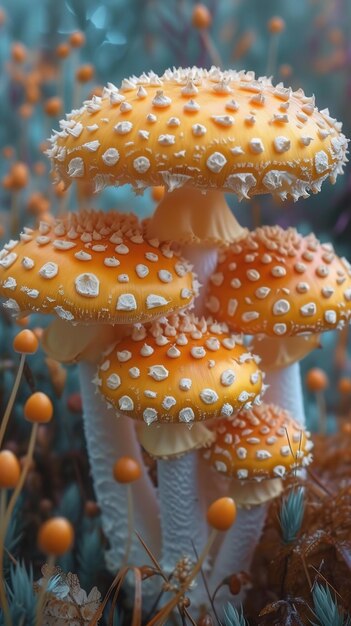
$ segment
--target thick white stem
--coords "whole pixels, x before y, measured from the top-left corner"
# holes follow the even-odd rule
[[[240,508],[237,512],[237,517],[234,525],[226,534],[221,545],[216,558],[214,568],[209,583],[210,591],[212,594],[224,578],[241,571],[250,572],[251,563],[254,551],[260,539],[264,525],[267,509],[267,505],[263,504],[249,509]],[[223,586],[216,595],[216,606],[220,614],[220,609],[225,607],[228,601],[236,605],[242,604],[244,597],[244,592],[234,597],[230,592],[228,586]]]
[[[303,395],[299,362],[296,362],[287,367],[267,372],[265,381],[269,386],[264,397],[264,402],[275,404],[289,411],[294,419],[303,426],[306,426],[306,421],[304,408]]]
[[[203,548],[208,536],[206,520],[206,515],[199,504],[197,452],[191,452],[177,459],[158,461],[158,483],[161,520],[162,544],[162,566],[167,573],[171,572],[178,561],[184,556],[188,556],[195,561],[193,542],[199,554]]]
[[[203,315],[208,315],[208,311],[205,306],[208,287],[209,278],[215,271],[218,260],[218,247],[212,246],[205,246],[191,244],[182,246],[182,255],[193,265],[193,269],[201,286],[197,297],[194,304],[194,313],[200,317]]]
[[[112,471],[115,461],[122,456],[131,456],[137,460],[143,469],[142,477],[131,485],[135,523],[135,529],[139,532],[150,549],[158,556],[160,536],[156,492],[144,464],[139,443],[136,438],[133,420],[125,417],[117,418],[112,410],[108,409],[105,401],[96,391],[92,381],[97,367],[87,362],[80,362],[79,366],[85,435],[96,497],[101,510],[103,530],[110,544],[106,557],[107,567],[115,574],[123,562],[128,541],[128,521],[127,486],[114,481]],[[149,563],[149,559],[135,535],[132,538],[130,561],[136,565]]]

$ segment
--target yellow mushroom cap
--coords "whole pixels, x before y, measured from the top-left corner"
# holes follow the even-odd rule
[[[262,333],[269,336],[289,336],[304,333],[317,333],[343,327],[351,315],[351,267],[347,260],[336,256],[330,243],[320,243],[313,234],[303,237],[293,227],[285,230],[277,226],[270,227],[266,226],[254,230],[248,237],[224,251],[217,266],[215,274],[211,276],[207,305],[210,312],[219,320],[227,323],[232,329],[249,334]]]
[[[203,319],[199,321],[191,315],[185,313],[157,321],[148,330],[141,326],[130,338],[122,339],[106,357],[99,368],[96,383],[101,394],[121,414],[144,421],[147,425],[161,423],[181,423],[190,425],[197,421],[224,416],[229,416],[244,406],[249,406],[257,400],[262,389],[262,375],[257,366],[258,359],[243,346],[241,337],[230,334],[224,326]]]
[[[189,306],[197,292],[197,283],[191,271],[191,266],[170,248],[170,242],[146,241],[135,216],[88,211],[83,211],[77,214],[71,214],[54,224],[42,222],[37,230],[25,228],[18,241],[10,241],[0,253],[0,295],[10,297],[4,305],[15,314],[26,311],[56,314],[59,318],[73,322],[92,322],[118,324],[146,322],[173,311]]]
[[[270,478],[282,478],[298,467],[309,465],[312,459],[310,452],[313,446],[309,432],[302,429],[301,425],[297,424],[288,412],[274,405],[261,404],[247,411],[243,411],[233,418],[220,420],[214,427],[216,435],[216,440],[203,456],[212,467],[226,476],[241,480],[260,480]]]
[[[254,72],[222,71],[214,66],[208,70],[195,68],[167,70],[161,77],[152,72],[123,80],[119,89],[109,82],[102,95],[85,102],[81,109],[73,111],[61,123],[61,130],[53,135],[48,155],[59,178],[68,185],[74,180],[93,180],[98,191],[105,185],[131,183],[138,192],[147,186],[164,185],[170,191],[185,185],[205,189],[214,188],[237,194],[239,199],[253,195],[271,193],[285,199],[289,193],[294,200],[319,191],[322,183],[329,175],[333,183],[346,162],[347,140],[341,132],[341,124],[331,117],[328,110],[318,111],[313,97],[306,97],[301,89],[294,91],[280,83],[274,87],[268,77],[255,78]]]

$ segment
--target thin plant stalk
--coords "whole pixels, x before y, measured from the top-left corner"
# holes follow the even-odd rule
[[[0,447],[1,447],[4,437],[7,426],[11,413],[14,403],[19,386],[23,371],[25,360],[26,355],[21,353],[20,361],[18,369],[10,397],[8,401],[4,415],[1,422],[0,429]]]
[[[325,395],[322,389],[316,392],[316,400],[318,408],[319,420],[319,429],[321,434],[325,435],[327,431],[327,412]]]
[[[43,583],[39,592],[37,600],[35,620],[35,626],[41,626],[43,622],[43,613],[45,606],[45,597],[48,585],[50,578],[50,576],[43,578]],[[52,571],[55,564],[55,555],[49,555],[47,563],[48,568],[48,572]]]
[[[275,74],[277,62],[278,47],[279,39],[279,34],[273,33],[270,38],[268,49],[267,65],[266,74],[267,76],[271,76]]]
[[[122,567],[128,565],[132,542],[132,537],[134,525],[134,517],[133,496],[132,489],[130,483],[127,486],[127,499],[128,521],[128,533],[126,549],[124,560]]]
[[[218,67],[222,67],[222,60],[218,50],[213,40],[207,30],[203,29],[200,33],[200,37],[213,65]]]
[[[12,626],[12,622],[7,601],[5,589],[5,582],[4,578],[2,574],[2,569],[1,567],[0,576],[0,606],[2,607],[4,619],[5,626]],[[3,530],[4,526],[4,521],[6,508],[7,496],[7,490],[2,488],[0,498],[0,542],[5,543],[5,534]],[[3,558],[3,552],[4,548],[0,544],[0,549],[1,553],[0,555],[1,561]]]

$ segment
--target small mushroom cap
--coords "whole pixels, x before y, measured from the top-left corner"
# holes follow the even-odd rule
[[[241,480],[259,480],[271,478],[282,478],[298,467],[309,465],[312,459],[310,452],[313,446],[309,433],[301,428],[288,412],[274,405],[261,404],[247,411],[243,411],[233,418],[219,421],[214,427],[217,436],[214,444],[204,453],[204,457],[214,469],[226,476]]]
[[[289,193],[294,200],[319,191],[322,183],[328,176],[334,182],[346,162],[347,140],[341,132],[341,126],[326,110],[319,112],[312,97],[306,97],[302,90],[293,91],[280,83],[274,87],[268,77],[255,78],[254,72],[222,71],[214,66],[208,70],[195,68],[168,70],[160,77],[152,72],[123,80],[120,89],[109,83],[99,98],[95,96],[61,122],[61,130],[51,137],[51,147],[47,153],[59,178],[69,185],[74,179],[94,181],[98,190],[105,185],[131,183],[138,192],[147,186],[164,185],[171,191],[184,185],[205,189],[214,188],[234,193],[241,199],[253,195],[271,193],[284,200]]]
[[[253,335],[260,333],[274,337],[284,337],[306,333],[319,333],[344,326],[351,314],[351,267],[346,259],[337,257],[331,245],[320,243],[313,234],[303,238],[293,227],[285,230],[277,226],[265,226],[255,230],[245,239],[232,246],[221,255],[215,274],[211,277],[207,305],[209,311],[219,320],[227,323],[235,331]]]
[[[18,241],[10,241],[0,253],[0,294],[9,298],[4,305],[15,313],[26,312],[54,313],[61,319],[72,322],[122,324],[146,322],[173,311],[190,305],[197,290],[197,284],[191,271],[191,266],[170,248],[170,244],[144,240],[138,221],[134,216],[99,212],[84,211],[77,214],[71,214],[54,225],[43,221],[37,230],[25,228]]]
[[[136,328],[132,337],[120,341],[106,357],[99,368],[96,383],[102,395],[119,413],[143,421],[148,425],[160,423],[181,423],[191,425],[195,422],[231,414],[257,400],[262,388],[262,375],[257,366],[257,360],[242,344],[242,337],[229,334],[226,328],[218,324],[199,320],[186,313],[154,322],[150,329]]]

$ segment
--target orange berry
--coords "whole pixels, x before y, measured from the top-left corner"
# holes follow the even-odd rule
[[[19,462],[17,458],[12,451],[8,450],[2,450],[0,453],[0,488],[9,489],[14,488],[17,484],[19,480],[21,472],[21,467]]]
[[[94,73],[94,68],[91,64],[87,64],[79,67],[76,71],[76,78],[78,82],[84,83],[88,82],[93,79]]]
[[[341,431],[345,434],[347,435],[351,435],[351,422],[344,422],[341,427]]]
[[[4,176],[1,182],[2,182],[2,186],[5,190],[9,190],[12,189],[12,176],[9,174],[8,174]]]
[[[282,17],[277,16],[273,16],[267,23],[267,27],[269,32],[273,34],[278,34],[285,30],[285,22]]]
[[[340,393],[340,394],[347,395],[351,394],[351,378],[349,377],[344,377],[339,380],[338,385],[338,389]]]
[[[154,186],[151,191],[152,199],[156,202],[157,202],[161,201],[164,196],[165,192],[165,188],[164,187],[160,185],[161,186]]]
[[[18,110],[19,116],[23,119],[29,119],[33,114],[33,106],[29,103],[25,103],[21,105]]]
[[[29,179],[29,173],[28,168],[26,164],[21,162],[17,162],[12,165],[10,173],[12,180],[12,187],[17,190],[21,189],[27,186]]]
[[[27,400],[24,406],[24,415],[27,420],[34,423],[46,423],[50,421],[52,417],[53,413],[53,407],[52,403],[50,399],[45,393],[41,392],[34,392]]]
[[[306,375],[306,385],[309,390],[313,392],[321,391],[326,389],[329,384],[329,380],[327,375],[324,370],[316,367],[308,371]]]
[[[46,213],[50,207],[50,203],[48,199],[40,192],[33,192],[28,199],[27,208],[29,212],[35,215]]]
[[[72,547],[74,540],[74,530],[72,525],[65,517],[54,517],[43,523],[40,528],[38,534],[38,548],[44,553],[48,555],[60,556],[67,552]]]
[[[27,56],[27,51],[25,47],[22,43],[18,42],[16,42],[12,44],[11,51],[11,56],[13,60],[14,61],[18,63],[22,63],[26,60]]]
[[[14,150],[13,146],[5,146],[2,151],[3,156],[5,159],[9,159],[13,158],[14,154]]]
[[[53,97],[45,101],[44,106],[44,110],[47,115],[53,117],[57,117],[60,113],[62,109],[62,100],[58,97]]]
[[[40,90],[37,85],[33,84],[27,86],[25,94],[26,102],[32,104],[36,104],[39,100],[41,96],[41,94]]]
[[[13,347],[16,352],[23,354],[33,354],[37,351],[39,344],[38,340],[34,333],[30,329],[26,329],[19,332],[15,337],[13,341]]]
[[[57,46],[55,52],[56,52],[56,56],[62,59],[63,59],[68,57],[70,53],[70,48],[68,44],[69,43],[63,42]]]
[[[293,69],[291,65],[286,64],[282,64],[279,68],[279,73],[283,78],[287,78],[291,76],[293,72]]]
[[[33,164],[33,172],[38,176],[42,176],[46,173],[47,169],[46,165],[47,164],[42,161],[38,161]]]
[[[130,483],[135,481],[140,478],[141,474],[141,469],[139,463],[132,457],[125,456],[119,458],[116,462],[113,467],[113,475],[116,481],[122,483]]]
[[[216,500],[208,507],[207,514],[207,520],[210,526],[217,530],[222,531],[226,531],[232,526],[235,521],[236,517],[236,505],[233,499],[228,497],[223,497]]]
[[[84,33],[80,31],[77,31],[72,33],[69,37],[69,41],[70,45],[74,48],[78,48],[83,46],[85,43],[85,37]]]
[[[210,12],[208,8],[203,4],[200,3],[195,5],[193,10],[192,17],[192,24],[194,28],[201,29],[206,29],[210,27],[212,22],[212,17]]]

